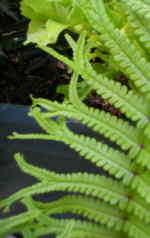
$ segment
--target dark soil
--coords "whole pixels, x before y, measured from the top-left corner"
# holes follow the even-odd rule
[[[45,53],[31,45],[25,47],[21,45],[21,46],[16,49],[10,50],[3,49],[3,56],[0,67],[1,67],[0,77],[1,79],[0,83],[0,87],[2,90],[0,96],[0,102],[10,103],[25,104],[31,104],[30,95],[32,95],[35,97],[42,97],[54,100],[54,99],[58,100],[62,100],[62,95],[57,94],[56,91],[57,86],[61,84],[68,83],[68,78],[65,74],[65,70],[59,67],[60,63],[50,56],[45,54]]]
[[[19,4],[18,0],[14,0],[13,4],[8,0],[1,0],[0,6],[1,12],[0,10],[0,86],[1,90],[0,99],[0,103],[9,103],[22,104],[27,105],[31,103],[30,96],[31,94],[35,97],[43,97],[48,99],[62,101],[63,95],[56,93],[56,89],[58,85],[63,84],[67,84],[69,79],[66,73],[67,73],[66,67],[55,59],[34,46],[30,44],[31,45],[24,46],[23,43],[25,40],[28,22],[25,18],[19,15]],[[1,3],[3,7],[1,9]],[[4,7],[4,12],[2,10]]]

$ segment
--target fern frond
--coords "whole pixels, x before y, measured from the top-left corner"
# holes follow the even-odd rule
[[[141,197],[136,194],[134,194],[133,197],[130,198],[128,203],[127,210],[130,213],[134,213],[134,215],[135,215],[141,220],[148,224],[149,224],[150,220],[150,204],[146,203]]]
[[[46,193],[50,191],[51,191],[46,183],[42,182],[44,183],[38,183],[34,185],[28,187],[20,190],[9,197],[7,199],[0,201],[0,208],[4,208],[5,211],[7,211],[11,208],[10,207],[15,201],[23,199],[24,197],[28,197],[33,195],[35,194],[39,194]]]
[[[101,225],[93,224],[89,222],[75,220],[71,235],[71,238],[112,238],[121,237],[118,232],[110,231],[108,228],[106,231],[106,227]],[[34,238],[47,234],[61,234],[64,230],[64,229],[70,220],[66,219],[56,219],[48,218],[48,223],[42,226],[37,231],[35,230],[33,237]]]
[[[131,185],[131,187],[137,191],[145,200],[146,202],[150,203],[150,179],[149,172],[144,172],[144,173],[139,175],[138,173],[133,179]]]
[[[137,126],[140,128],[144,127],[149,122],[148,113],[148,104],[144,103],[144,101],[135,94],[132,90],[128,90],[126,86],[122,86],[119,82],[116,82],[105,77],[100,76],[95,73],[95,78],[93,74],[93,80],[87,80],[87,83],[93,87],[100,96],[104,99],[108,100],[109,103],[113,105],[129,118],[136,122],[137,122]],[[138,104],[134,103],[137,101]]]
[[[21,169],[23,172],[28,174],[34,177],[40,181],[45,181],[45,180],[50,182],[54,180],[55,181],[59,181],[60,179],[59,180],[59,175],[58,175],[54,172],[50,172],[50,171],[43,168],[39,168],[36,166],[34,166],[30,164],[25,161],[24,156],[19,153],[16,153],[15,155],[15,159],[17,163],[17,164]]]
[[[135,217],[130,217],[130,218],[129,222],[128,219],[124,228],[124,230],[128,233],[130,237],[137,238],[149,238],[150,236],[150,227],[147,223],[147,225],[143,223],[138,219]]]
[[[144,167],[146,166],[150,170],[150,164],[149,160],[150,154],[146,147],[142,148],[143,140],[141,136],[142,132],[138,129],[128,125],[128,123],[116,118],[116,117],[102,111],[96,110],[98,109],[89,108],[81,102],[77,102],[80,100],[75,96],[75,92],[71,92],[74,96],[74,102],[72,101],[73,105],[64,103],[65,104],[60,104],[57,102],[50,102],[44,99],[33,99],[33,105],[39,105],[45,109],[52,112],[43,113],[43,118],[48,118],[52,116],[64,116],[74,118],[81,121],[86,125],[90,127],[97,132],[102,134],[116,143],[121,146],[121,148],[125,150],[130,148],[128,156],[134,159],[136,154],[137,156],[135,161]],[[138,139],[141,138],[141,141]]]
[[[136,158],[136,162],[143,167],[148,168],[146,169],[150,169],[150,154],[148,149],[146,145],[146,148],[141,149],[140,153],[138,154]]]
[[[40,215],[40,211],[36,209],[35,209],[32,211],[25,212],[19,215],[14,216],[9,218],[5,218],[0,220],[0,228],[1,226],[0,233],[0,237],[4,237],[6,235],[10,235],[11,233],[19,231],[19,226],[20,226],[27,223],[28,222],[32,222],[34,219],[35,218],[39,216]]]
[[[133,199],[128,198],[127,194],[127,190],[125,189],[117,182],[102,176],[89,174],[85,173],[67,174],[66,175],[62,174],[57,174],[53,172],[50,172],[44,169],[41,169],[35,166],[33,166],[25,162],[25,160],[17,154],[16,158],[18,164],[24,172],[29,174],[44,182],[34,187],[28,189],[22,190],[22,197],[18,194],[16,195],[20,197],[13,198],[9,198],[9,201],[6,200],[2,201],[1,205],[6,206],[10,206],[13,201],[20,199],[25,196],[25,194],[28,190],[27,196],[32,195],[36,193],[44,193],[52,191],[65,191],[78,192],[89,195],[92,195],[99,198],[103,198],[103,199],[111,204],[115,204],[119,202],[120,209],[126,209],[131,212],[131,211],[141,219],[145,220],[147,224],[150,220],[149,206],[136,195]],[[120,189],[122,189],[122,192],[117,194]],[[46,187],[44,186],[46,182]],[[105,189],[105,185],[106,187],[108,189]],[[42,190],[43,186],[44,190]],[[97,194],[96,192],[97,189]],[[40,189],[41,186],[41,190]]]
[[[124,150],[129,150],[129,157],[134,158],[141,149],[140,144],[142,144],[142,141],[140,141],[140,137],[141,131],[140,129],[136,129],[132,126],[130,125],[126,122],[104,111],[100,111],[91,107],[84,106],[84,107],[76,107],[70,104],[64,103],[64,104],[56,102],[49,102],[49,101],[45,99],[40,98],[38,99],[33,99],[34,106],[35,105],[39,105],[49,111],[42,114],[44,118],[49,118],[55,116],[64,116],[68,118],[72,118],[78,120],[79,120],[90,128],[99,133],[102,134],[107,138],[115,142]]]
[[[45,235],[56,235],[56,238],[92,238],[150,238],[150,232],[150,151],[149,147],[150,131],[149,103],[150,95],[150,64],[149,60],[150,46],[149,40],[150,36],[150,0],[144,0],[129,0],[86,0],[74,1],[54,0],[52,4],[59,1],[58,6],[64,2],[64,7],[68,5],[81,11],[91,26],[81,33],[77,42],[67,35],[66,38],[73,51],[73,59],[68,59],[49,47],[39,45],[39,47],[65,63],[71,68],[73,72],[69,90],[69,98],[61,104],[57,102],[49,102],[44,99],[33,99],[33,107],[28,115],[33,116],[45,133],[41,134],[15,134],[10,138],[21,139],[40,139],[60,141],[69,146],[90,162],[107,172],[108,177],[97,174],[81,173],[57,173],[28,164],[20,154],[16,154],[16,161],[19,167],[26,173],[36,178],[39,182],[20,190],[0,202],[0,207],[7,211],[14,202],[19,201],[25,206],[27,211],[19,215],[9,218],[0,219],[0,238],[14,232],[20,232],[27,238],[36,238]],[[89,91],[93,89],[105,100],[121,111],[125,119],[119,119],[109,113],[88,107],[83,103],[84,98],[78,94],[78,79],[83,81]],[[70,125],[65,118],[73,118],[81,122],[110,140],[110,144],[105,144],[91,137],[75,133],[70,129]],[[52,202],[47,203],[35,201],[33,195],[51,193],[56,191],[72,193]],[[114,79],[122,74],[129,78],[129,86],[124,86]],[[76,216],[79,220],[69,219],[64,220],[51,218],[67,214]],[[94,64],[97,57],[102,61],[100,71]],[[120,15],[124,8],[127,14]],[[117,3],[117,8],[113,7],[113,3]],[[117,143],[117,147],[113,146],[113,142]],[[38,4],[37,9],[41,3],[37,0]],[[40,107],[47,111],[42,112]],[[25,10],[30,12],[30,8]],[[115,19],[119,16],[120,20]]]
[[[135,5],[135,1],[131,0],[128,1],[122,0],[126,9],[127,9],[129,21],[129,23],[135,30],[134,32],[140,41],[142,43],[143,47],[147,49],[148,53],[150,53],[150,41],[149,43],[150,35],[150,24],[148,24],[147,19],[148,16],[150,19],[150,7],[146,4],[142,2],[144,1],[138,0],[137,0]]]
[[[57,140],[61,141],[68,145],[76,151],[78,152],[88,160],[107,171],[112,175],[113,175],[117,178],[123,178],[123,183],[128,183],[131,179],[133,176],[132,169],[132,163],[126,159],[125,155],[122,153],[113,149],[106,145],[101,143],[102,142],[97,142],[95,138],[91,138],[87,136],[82,135],[78,135],[74,133],[69,130],[64,122],[59,123],[43,118],[42,113],[41,113],[35,108],[30,112],[34,117],[43,129],[50,134],[50,140],[51,138],[51,133],[55,140]],[[13,137],[17,139],[17,135]],[[54,125],[52,130],[51,128],[53,124]],[[51,121],[52,121],[52,125],[51,126]],[[25,138],[24,136],[21,138]],[[28,137],[27,135],[26,138]]]
[[[140,127],[143,127],[145,125],[149,122],[149,104],[145,102],[144,98],[141,96],[139,99],[139,95],[132,91],[133,90],[128,90],[126,86],[122,86],[120,83],[110,79],[105,76],[101,74],[97,74],[89,62],[89,60],[87,56],[87,52],[85,52],[86,48],[86,41],[84,33],[83,32],[78,40],[74,55],[76,55],[75,61],[78,66],[78,71],[81,75],[92,88],[105,99],[106,99],[117,108],[119,108],[121,112],[125,114],[125,115],[133,120],[139,122],[136,124]]]
[[[71,233],[74,225],[75,225],[75,221],[73,220],[72,220],[67,223],[69,224],[66,224],[66,226],[63,232],[56,237],[59,238],[66,238],[67,236],[67,238],[71,237]]]
[[[136,93],[131,90],[128,90],[126,86],[123,86],[118,82],[111,80],[105,76],[96,73],[93,69],[89,63],[86,63],[85,68],[79,66],[81,66],[83,61],[81,58],[76,61],[79,63],[75,63],[72,61],[67,59],[67,58],[56,52],[52,49],[45,46],[38,46],[42,49],[48,53],[52,55],[58,59],[61,60],[69,66],[76,72],[80,74],[84,78],[91,88],[95,89],[99,95],[100,94],[104,99],[106,99],[112,104],[116,107],[120,109],[125,115],[133,120],[138,122],[138,126],[140,127],[144,127],[149,121],[149,113],[148,115],[149,104],[144,101],[142,95],[139,99],[139,97]],[[82,58],[86,56],[85,52],[79,52],[81,48],[80,44],[79,44],[78,53],[81,57],[81,53],[82,53]]]
[[[77,192],[95,197],[102,199],[106,202],[108,202],[111,204],[117,204],[121,207],[125,207],[126,203],[127,203],[128,199],[126,195],[128,191],[123,187],[121,183],[117,181],[113,181],[113,180],[104,176],[96,175],[85,173],[60,174],[53,172],[48,171],[29,164],[24,161],[23,157],[17,154],[16,159],[19,166],[24,172],[36,178],[41,181],[41,182],[31,186],[23,189],[17,192],[8,198],[0,202],[0,206],[8,208],[12,203],[16,201],[35,194],[40,194],[55,191],[62,191]]]
[[[103,111],[95,110],[97,109],[87,107],[85,104],[83,104],[78,95],[77,90],[77,85],[76,85],[78,77],[74,73],[69,88],[70,101],[74,107],[78,112],[79,118],[80,120],[80,115],[81,113],[85,115],[86,116],[84,120],[83,121],[81,117],[81,121],[85,122],[85,124],[90,125],[91,128],[96,131],[103,134],[105,136],[118,144],[122,149],[126,150],[130,149],[130,151],[129,156],[133,157],[137,154],[140,149],[140,142],[138,138],[140,137],[141,133],[141,131],[131,126],[127,123],[122,120],[117,119],[117,117],[113,116],[110,114]],[[133,142],[129,141],[132,137],[133,136],[134,137],[132,141]],[[96,119],[95,121],[93,120]]]
[[[140,51],[137,50],[133,42],[129,39],[125,33],[116,28],[109,18],[105,8],[102,0],[91,0],[89,6],[85,7],[87,4],[83,1],[84,4],[82,6],[82,0],[79,4],[81,8],[88,20],[92,27],[94,27],[97,32],[101,33],[101,39],[103,39],[104,43],[110,50],[112,54],[114,59],[122,72],[130,78],[141,92],[147,94],[148,98],[150,95],[150,71],[149,73],[150,63],[143,56]]]
[[[141,149],[142,140],[140,141],[142,131],[130,125],[126,122],[110,114],[103,111],[99,111],[98,109],[91,108],[82,103],[78,96],[76,89],[76,79],[73,77],[70,84],[70,96],[71,94],[70,100],[72,104],[66,103],[51,102],[45,99],[40,98],[38,99],[33,99],[33,106],[39,105],[45,109],[49,111],[49,112],[43,114],[43,117],[46,118],[54,116],[64,116],[74,118],[81,121],[84,124],[88,126],[97,132],[101,133],[106,137],[117,143],[122,149],[126,150],[130,149],[129,152],[129,157],[134,158]]]
[[[90,220],[101,224],[106,225],[110,228],[117,230],[122,230],[123,224],[124,226],[123,214],[117,206],[113,206],[106,203],[101,200],[97,200],[89,197],[85,197],[81,196],[77,195],[79,196],[66,196],[56,201],[46,204],[35,202],[35,206],[36,206],[40,209],[51,215],[60,214],[68,212],[81,215]]]
[[[144,102],[143,103],[142,97],[139,98],[131,89],[129,92],[126,86],[121,86],[121,84],[112,80],[108,79],[105,77],[96,73],[88,63],[86,67],[81,67],[82,63],[84,59],[82,59],[85,54],[85,52],[82,52],[82,46],[84,41],[82,39],[82,45],[80,45],[80,40],[79,42],[77,51],[76,55],[78,55],[77,63],[72,64],[74,63],[67,62],[67,58],[64,57],[65,62],[77,72],[81,74],[83,78],[87,79],[87,83],[100,94],[103,98],[108,100],[111,104],[113,104],[118,108],[130,118],[135,121],[139,121],[138,126],[142,127],[149,121],[148,116],[148,104]],[[61,60],[61,55],[53,50],[47,47],[42,48],[42,49],[56,57],[60,60]],[[81,39],[84,35],[81,34]],[[92,80],[89,79],[94,79]],[[82,54],[82,58],[81,57]]]
[[[44,51],[58,59],[63,62],[70,67],[70,68],[75,69],[75,66],[73,61],[64,56],[57,52],[53,49],[49,47],[42,45],[38,45],[38,47],[42,49]]]

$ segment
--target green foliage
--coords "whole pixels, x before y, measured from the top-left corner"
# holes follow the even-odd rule
[[[120,238],[126,237],[141,238],[150,238],[150,177],[149,173],[150,167],[150,150],[149,146],[150,138],[149,110],[150,88],[149,32],[150,27],[149,18],[149,11],[150,5],[148,0],[137,0],[135,5],[135,0],[106,1],[102,0],[58,1],[46,1],[39,5],[38,1],[23,0],[22,4],[23,14],[29,16],[40,32],[40,25],[36,25],[39,20],[45,23],[59,20],[59,24],[65,24],[68,29],[79,24],[84,31],[80,32],[77,42],[67,34],[66,38],[73,51],[73,59],[68,59],[45,44],[52,43],[44,34],[36,35],[32,40],[37,43],[39,47],[65,63],[73,70],[72,77],[67,94],[67,99],[62,103],[54,102],[39,98],[33,98],[33,104],[29,115],[34,117],[46,134],[21,134],[15,133],[9,138],[22,139],[38,139],[62,141],[98,167],[103,168],[110,176],[106,177],[101,175],[84,173],[60,174],[28,164],[20,154],[16,154],[15,158],[18,165],[24,172],[36,178],[38,182],[15,193],[0,202],[1,208],[8,210],[15,201],[20,200],[26,207],[27,211],[17,216],[0,220],[0,227],[4,227],[0,232],[1,238],[13,232],[21,232],[25,238],[53,234],[59,237]],[[120,110],[123,115],[120,119],[107,112],[89,107],[84,102],[87,92],[93,89],[104,99]],[[91,137],[77,134],[70,130],[66,118],[72,118],[79,121],[102,135],[117,146],[109,146]],[[35,201],[33,195],[52,192],[54,191],[65,191],[71,193],[55,201],[47,203]],[[75,18],[62,19],[52,10],[55,5],[59,14],[63,7],[66,12],[76,11],[76,16],[81,15],[82,20],[77,17],[78,22],[72,24]],[[114,80],[114,75],[125,74],[129,79],[129,86],[125,86]],[[80,215],[82,219],[58,219],[54,215],[68,213]],[[99,65],[100,69],[95,68],[93,63],[96,56],[104,61]],[[86,92],[81,92],[78,86],[82,82],[88,87]],[[54,38],[56,39],[63,28],[59,28]],[[57,116],[57,120],[52,119]]]
[[[64,30],[69,30],[78,34],[82,32],[82,31],[86,29],[90,36],[92,29],[83,12],[78,5],[76,0],[45,0],[41,2],[40,0],[21,0],[21,11],[23,15],[30,19],[30,22],[28,30],[27,39],[26,43],[33,42],[44,45],[54,43],[56,42],[60,33]],[[117,1],[111,0],[112,1],[107,0],[106,2],[108,10],[114,22],[119,26],[123,25],[124,18],[118,10],[118,5]]]
[[[73,0],[70,1],[66,0],[45,0],[41,2],[42,1],[36,0],[23,0],[21,3],[21,10],[23,15],[27,17],[31,20],[29,26],[27,42],[35,42],[40,44],[45,45],[49,43],[55,43],[60,33],[65,29],[73,29],[73,31],[78,32],[79,32],[83,29],[88,28],[84,15],[77,5],[75,4]]]

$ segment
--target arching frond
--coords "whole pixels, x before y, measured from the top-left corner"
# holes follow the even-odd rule
[[[108,79],[107,77],[96,73],[93,69],[88,61],[90,60],[86,58],[85,50],[80,46],[83,46],[84,41],[82,39],[82,45],[80,45],[80,40],[78,44],[79,46],[77,50],[78,54],[78,58],[76,62],[77,63],[74,63],[53,50],[53,49],[47,47],[41,46],[39,47],[41,48],[48,53],[49,53],[60,60],[61,60],[69,66],[76,72],[80,74],[86,81],[90,86],[92,88],[105,99],[106,99],[112,104],[116,107],[120,109],[125,115],[133,120],[138,122],[138,126],[141,127],[145,126],[149,121],[148,115],[148,107],[149,109],[148,103],[144,102],[144,101],[141,95],[140,99],[139,97],[136,93],[131,90],[128,90],[126,86],[122,86],[119,82],[116,82],[113,80]],[[86,63],[83,68],[83,63],[84,59]],[[84,35],[84,33],[82,37],[82,34],[81,36],[81,40]]]
[[[149,70],[150,64],[136,48],[133,41],[132,43],[130,40],[124,32],[122,32],[114,26],[109,17],[105,8],[104,4],[102,0],[98,0],[93,1],[90,1],[90,6],[86,6],[85,1],[83,1],[83,6],[81,0],[79,4],[88,20],[96,31],[100,33],[101,33],[101,39],[103,39],[104,43],[110,50],[117,64],[120,68],[120,70],[124,73],[132,80],[142,93],[147,93],[148,98],[150,95],[150,74]]]
[[[58,140],[63,142],[68,145],[76,151],[78,152],[88,160],[93,163],[107,171],[112,175],[113,175],[117,178],[123,178],[123,181],[126,183],[130,181],[133,175],[131,162],[127,160],[124,154],[118,151],[113,149],[106,145],[101,143],[102,142],[97,142],[95,138],[91,138],[87,136],[82,135],[78,135],[72,132],[67,128],[65,123],[62,120],[59,124],[59,122],[55,122],[49,119],[47,119],[43,118],[42,113],[40,113],[36,108],[32,110],[32,114],[37,121],[44,130],[50,135],[50,140],[52,135],[54,140]],[[24,137],[22,134],[22,138],[32,138],[32,135],[31,137],[27,135],[25,136]],[[18,135],[15,135],[14,138],[18,137]],[[19,136],[20,139],[21,137],[21,136]],[[40,137],[37,138],[40,139]]]
[[[92,129],[96,128],[95,130],[98,132],[103,134],[110,139],[120,145],[122,149],[126,150],[131,149],[129,154],[130,154],[130,156],[134,157],[133,150],[135,153],[140,150],[139,146],[140,142],[136,142],[136,146],[129,142],[127,138],[123,138],[121,137],[127,134],[125,133],[130,133],[127,135],[131,134],[130,135],[126,137],[131,138],[131,135],[135,136],[135,137],[137,141],[139,136],[140,137],[141,132],[139,129],[139,135],[134,133],[134,127],[129,126],[128,123],[125,122],[116,118],[115,116],[112,116],[108,113],[103,112],[105,111],[98,112],[100,111],[92,108],[89,108],[84,104],[81,101],[78,95],[77,91],[77,87],[76,85],[78,77],[79,76],[73,75],[70,85],[69,96],[70,94],[70,101],[74,107],[75,107],[78,112],[78,116],[80,113],[90,116],[90,118],[87,118],[87,116],[86,117],[83,122],[85,121],[87,125],[91,124],[93,121],[93,126],[91,125]],[[138,132],[138,129],[135,129],[136,133]],[[109,122],[113,122],[110,126]],[[94,122],[93,118],[97,120]],[[119,136],[118,132],[121,132]],[[99,124],[102,123],[102,125]],[[124,129],[123,130],[123,131],[120,130]],[[112,133],[112,134],[109,133],[113,132]],[[80,115],[79,117],[80,120]],[[99,132],[98,130],[99,127]]]
[[[35,203],[37,207],[45,211],[45,215],[47,213],[52,215],[57,214],[62,214],[68,212],[81,215],[90,220],[99,223],[106,225],[110,228],[117,230],[122,230],[123,224],[124,226],[123,213],[117,207],[109,205],[101,200],[97,200],[89,197],[85,197],[81,196],[77,195],[79,196],[66,196],[58,200],[48,204],[39,203]]]
[[[35,194],[39,194],[46,193],[54,191],[61,191],[78,192],[84,194],[93,196],[98,198],[102,198],[103,200],[112,204],[119,204],[120,207],[124,207],[128,200],[126,196],[127,191],[122,185],[122,184],[109,178],[103,177],[105,176],[96,175],[85,173],[61,174],[56,174],[58,173],[48,171],[29,164],[25,162],[21,156],[17,154],[16,157],[17,162],[21,169],[25,172],[41,181],[41,182],[23,189],[17,192],[8,198],[0,202],[0,206],[5,208],[9,208],[11,204],[17,200],[23,199],[25,197],[31,196]]]
[[[40,211],[35,209],[36,210],[32,211],[25,212],[19,215],[14,216],[9,218],[5,218],[0,220],[0,228],[1,226],[0,233],[0,237],[6,237],[4,236],[9,235],[14,232],[18,232],[20,230],[19,226],[20,226],[27,223],[28,222],[32,222],[34,218],[35,218],[40,215]]]
[[[97,73],[96,72],[91,65],[87,56],[87,53],[85,52],[86,48],[86,42],[85,35],[81,34],[76,47],[75,61],[77,65],[78,71],[81,75],[92,88],[105,99],[106,99],[117,108],[119,108],[125,115],[133,120],[138,122],[138,127],[142,127],[148,123],[149,108],[148,103],[146,103],[142,97],[142,96],[139,98],[138,94],[137,94],[131,90],[128,90],[126,86],[122,86],[119,82],[114,81],[107,77]]]
[[[46,40],[40,38],[40,48],[68,65],[72,71],[72,77],[69,87],[69,97],[62,103],[33,98],[33,105],[30,111],[29,115],[33,117],[46,134],[19,134],[15,133],[9,138],[18,139],[39,139],[59,141],[69,146],[90,162],[107,172],[107,177],[98,174],[82,173],[57,173],[28,164],[20,154],[16,154],[15,158],[18,165],[24,172],[35,178],[39,181],[31,186],[23,188],[0,202],[0,207],[7,211],[14,202],[19,201],[26,207],[26,212],[9,218],[0,219],[0,237],[4,238],[14,232],[19,232],[26,238],[36,238],[48,235],[53,235],[58,238],[150,238],[150,151],[149,147],[150,135],[150,112],[149,108],[150,90],[150,64],[149,60],[150,46],[149,40],[150,36],[150,0],[88,0],[72,1],[64,0],[56,1],[42,0],[42,13],[45,17],[45,3],[55,7],[60,5],[64,9],[69,6],[70,16],[65,19],[65,26],[70,26],[67,21],[74,16],[77,24],[72,23],[70,30],[74,28],[80,35],[77,41],[70,36],[65,36],[73,52],[72,60],[63,56],[45,44]],[[82,80],[88,89],[88,93],[92,89],[107,102],[117,108],[122,114],[122,120],[104,111],[89,107],[84,102],[85,96],[78,94],[78,80]],[[105,144],[92,137],[74,133],[70,128],[67,118],[71,118],[84,124],[108,139]],[[34,195],[57,192],[67,192],[64,197],[48,203],[36,201]],[[28,7],[27,0],[22,0],[24,11],[27,11],[28,15],[33,14],[37,11],[41,12],[41,0],[36,0]],[[130,82],[127,86],[117,82],[118,75],[125,75]],[[78,219],[57,219],[52,217],[59,217],[63,214],[78,217]],[[46,21],[49,21],[50,9],[46,14]],[[100,70],[94,65],[98,58]],[[78,9],[82,16],[78,19]],[[84,25],[86,30],[81,32]]]
[[[140,138],[141,130],[137,129],[130,125],[126,122],[121,120],[107,112],[98,110],[91,107],[88,107],[84,105],[82,107],[77,104],[77,100],[75,96],[74,99],[74,105],[67,103],[49,102],[48,100],[40,98],[38,99],[33,99],[33,103],[36,107],[37,104],[48,111],[42,114],[44,118],[49,118],[55,116],[65,116],[65,117],[74,119],[79,120],[84,124],[86,125],[95,131],[99,133],[104,135],[107,138],[117,143],[123,150],[128,150],[129,148],[129,156],[132,158],[138,153],[141,148],[140,149],[140,144],[142,144],[142,140],[140,143]]]
[[[120,234],[119,233],[108,230],[108,228],[106,231],[106,227],[101,225],[95,224],[93,224],[89,222],[75,220],[71,235],[72,238],[113,238],[117,238],[115,237],[121,238]],[[37,229],[39,230],[35,230],[33,237],[33,238],[47,234],[61,234],[64,230],[64,229],[70,220],[66,219],[57,219],[47,218],[48,224],[40,225],[42,226]]]

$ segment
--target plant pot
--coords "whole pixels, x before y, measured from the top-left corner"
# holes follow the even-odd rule
[[[0,104],[0,120],[1,130],[0,145],[1,149],[0,156],[0,193],[1,199],[6,197],[24,187],[33,184],[36,180],[28,175],[22,172],[18,167],[14,159],[14,153],[19,152],[24,153],[25,158],[28,162],[33,164],[53,171],[60,172],[79,172],[86,171],[92,173],[105,173],[99,169],[88,161],[80,157],[79,154],[72,150],[67,146],[62,143],[54,141],[30,140],[11,140],[6,137],[12,134],[13,130],[22,133],[29,133],[40,132],[42,131],[37,124],[34,119],[27,115],[29,108],[28,106],[15,105],[7,104]],[[98,139],[102,139],[102,137],[98,135],[76,121],[68,121],[68,126],[74,131],[78,133],[82,133],[90,136],[94,136]],[[43,195],[42,198],[49,201],[57,198],[63,193],[56,193]],[[12,207],[11,214],[16,214],[22,211],[23,207],[18,203],[17,203]],[[3,216],[1,213],[1,217]]]

